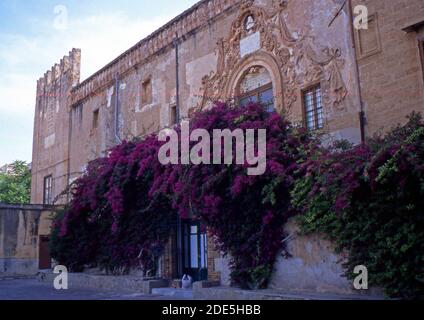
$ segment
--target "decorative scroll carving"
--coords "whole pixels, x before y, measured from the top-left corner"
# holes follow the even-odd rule
[[[306,54],[309,60],[313,62],[315,68],[314,77],[321,75],[323,78],[324,88],[324,103],[328,105],[332,104],[334,106],[340,108],[341,103],[345,98],[347,94],[347,91],[339,69],[344,65],[344,61],[341,57],[341,49],[323,48],[319,54],[313,48],[313,39],[308,40],[303,43],[303,50]],[[314,70],[312,67],[310,71]]]
[[[217,44],[218,61],[216,71],[204,76],[202,83],[203,97],[197,107],[201,109],[211,102],[218,100],[231,100],[230,92],[226,91],[231,74],[242,59],[240,55],[240,40],[259,31],[261,40],[260,49],[269,53],[276,59],[283,77],[283,85],[284,107],[288,110],[297,99],[297,93],[298,89],[308,83],[321,81],[323,88],[324,102],[339,108],[347,95],[347,91],[340,72],[343,62],[340,49],[325,48],[317,50],[313,38],[302,34],[294,36],[290,31],[283,16],[283,11],[287,8],[288,0],[274,0],[270,9],[254,6],[254,0],[245,0],[241,5],[240,13],[233,23],[227,37],[219,40]]]

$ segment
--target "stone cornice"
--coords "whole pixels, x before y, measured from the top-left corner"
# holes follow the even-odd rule
[[[9,205],[9,204],[0,203],[0,210],[14,210],[33,211],[46,211],[48,210],[53,211],[61,207],[61,206],[48,205],[36,204]]]

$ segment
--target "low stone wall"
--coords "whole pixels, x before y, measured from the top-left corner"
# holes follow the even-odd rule
[[[38,259],[22,258],[0,258],[0,276],[26,275],[35,275],[38,270]]]
[[[279,291],[294,292],[292,291],[341,294],[358,294],[358,291],[353,288],[353,283],[343,276],[344,271],[342,266],[343,256],[335,253],[335,248],[334,244],[327,240],[321,235],[315,234],[304,236],[298,233],[299,229],[294,220],[290,220],[285,227],[285,232],[288,236],[286,240],[287,249],[291,256],[290,258],[284,258],[280,255],[276,262],[273,275],[270,281],[269,289]],[[228,265],[228,259],[223,258],[215,259],[215,267],[221,274],[221,285],[226,286],[230,286],[230,271]],[[380,290],[373,289],[368,292],[360,292],[362,294],[369,294],[380,295]]]
[[[98,275],[83,273],[68,273],[68,288],[77,288],[112,291],[120,291],[132,293],[152,294],[152,289],[166,287],[169,285],[169,281],[162,279],[145,279],[141,277],[133,276],[118,276]],[[51,272],[42,271],[37,275],[38,280],[46,283],[50,283],[53,287],[54,280],[58,275]]]
[[[270,284],[270,289],[291,290],[300,290],[320,292],[329,292],[343,294],[353,294],[358,292],[353,287],[353,283],[343,276],[344,271],[342,265],[342,263],[345,257],[335,253],[335,246],[329,241],[324,239],[322,235],[315,234],[304,236],[299,235],[296,223],[292,220],[287,223],[285,230],[290,239],[286,242],[287,249],[291,256],[290,258],[278,257]]]
[[[34,205],[6,205],[0,204],[0,276],[21,275],[34,275],[38,273],[39,236],[50,234],[50,222],[51,210],[47,209],[42,206]]]

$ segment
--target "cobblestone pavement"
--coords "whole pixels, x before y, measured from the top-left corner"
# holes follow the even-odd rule
[[[52,285],[40,282],[35,279],[0,279],[0,300],[170,300],[170,298],[158,295],[147,295],[135,293],[115,292],[86,289],[74,289],[70,288],[67,290],[55,290]]]

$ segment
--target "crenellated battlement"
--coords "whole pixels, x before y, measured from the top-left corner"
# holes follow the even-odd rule
[[[49,70],[37,81],[37,92],[40,94],[45,91],[47,87],[48,87],[59,79],[64,76],[70,76],[72,81],[72,86],[79,84],[80,76],[81,50],[74,48],[65,56]]]

